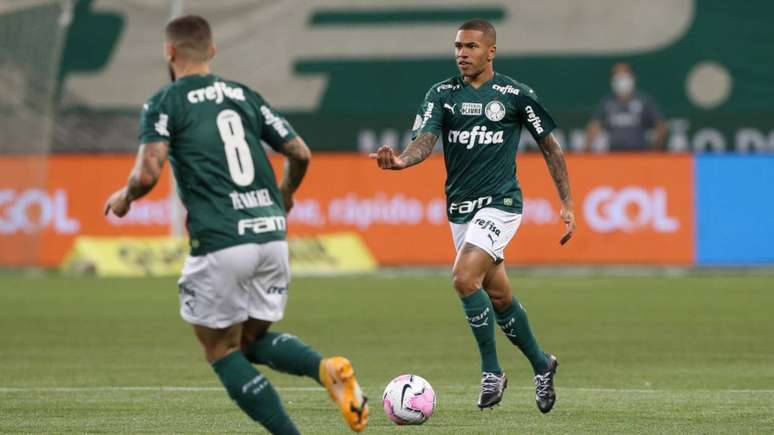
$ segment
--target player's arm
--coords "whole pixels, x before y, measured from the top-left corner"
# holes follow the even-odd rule
[[[133,201],[142,197],[152,190],[159,178],[168,155],[168,143],[165,141],[157,141],[148,143],[142,144],[138,151],[134,167],[131,172],[126,186],[112,194],[107,201],[104,210],[106,216],[111,210],[117,217],[122,217],[127,214]]]
[[[435,84],[428,91],[423,102],[419,108],[412,130],[413,140],[399,156],[388,144],[379,148],[376,153],[370,153],[369,158],[377,160],[378,168],[389,170],[401,170],[420,163],[430,155],[441,133],[444,120],[443,107],[443,97],[438,91]]]
[[[574,205],[571,192],[569,177],[564,154],[560,145],[552,133],[537,141],[558,192],[562,206],[561,213],[561,217],[565,224],[565,232],[560,241],[562,245],[569,241],[572,236],[576,226],[574,214]]]
[[[282,179],[279,184],[279,188],[282,195],[286,213],[293,207],[293,194],[299,187],[307,171],[311,157],[311,151],[299,135],[281,145],[278,151],[286,157]]]
[[[417,164],[425,160],[431,154],[439,136],[432,133],[426,132],[418,135],[399,156],[395,152],[389,145],[384,145],[378,149],[376,153],[370,153],[369,157],[377,160],[378,166],[383,169],[400,170]]]

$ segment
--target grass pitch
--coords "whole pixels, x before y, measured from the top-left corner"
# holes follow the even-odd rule
[[[475,345],[447,276],[370,276],[327,278],[298,278],[293,282],[287,317],[274,328],[295,334],[325,354],[344,354],[354,362],[360,381],[372,401],[370,425],[366,433],[494,434],[499,433],[764,433],[774,431],[774,276],[602,277],[520,277],[512,271],[516,293],[529,312],[531,323],[544,349],[556,353],[562,363],[557,378],[558,402],[553,412],[542,416],[535,407],[529,366],[519,352],[498,332],[498,353],[511,382],[501,406],[481,413],[475,406],[479,369]],[[189,326],[178,317],[176,284],[173,279],[115,280],[23,277],[0,275],[0,432],[219,433],[261,432],[231,403],[203,358]],[[287,408],[303,433],[349,433],[324,391],[308,379],[285,375],[259,367],[277,388]],[[409,371],[429,379],[439,398],[435,416],[422,427],[396,427],[381,412],[381,391],[392,377]]]

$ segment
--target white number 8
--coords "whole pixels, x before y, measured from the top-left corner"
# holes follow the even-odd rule
[[[238,186],[248,186],[253,182],[255,174],[253,162],[249,146],[245,139],[245,135],[242,121],[238,113],[233,110],[228,109],[220,112],[217,117],[217,126],[224,145],[228,165],[231,178]]]

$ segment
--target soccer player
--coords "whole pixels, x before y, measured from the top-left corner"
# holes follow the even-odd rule
[[[550,412],[555,402],[554,377],[558,364],[556,357],[543,351],[532,332],[524,308],[513,295],[503,262],[504,250],[520,225],[522,209],[522,194],[516,174],[515,157],[522,127],[526,127],[538,143],[559,193],[565,232],[560,241],[562,245],[570,239],[575,228],[573,206],[567,170],[562,150],[552,133],[555,123],[537,100],[535,93],[525,85],[493,70],[493,62],[496,52],[496,31],[488,21],[475,19],[466,22],[459,27],[454,44],[456,61],[460,74],[431,86],[418,112],[413,129],[413,140],[400,156],[387,144],[370,155],[382,169],[401,170],[420,163],[430,155],[438,138],[442,137],[447,177],[445,188],[447,199],[447,213],[457,254],[453,268],[453,286],[461,299],[464,311],[480,351],[482,376],[478,406],[483,409],[499,404],[508,381],[498,361],[495,344],[495,320],[506,335],[527,357],[533,368],[537,406],[542,413]]]
[[[146,194],[154,187],[168,156],[176,179],[181,199],[186,208],[191,251],[178,282],[181,317],[191,324],[209,362],[230,396],[245,413],[273,434],[298,434],[298,430],[285,411],[274,388],[252,364],[263,364],[284,372],[309,377],[322,384],[339,407],[351,429],[362,432],[368,421],[368,409],[350,362],[342,357],[321,358],[320,354],[293,335],[267,331],[271,324],[282,318],[288,297],[290,273],[285,215],[293,205],[293,195],[304,177],[310,158],[310,150],[285,119],[257,93],[245,85],[210,74],[209,62],[215,53],[209,23],[199,16],[184,16],[171,21],[166,28],[165,55],[172,81],[148,100],[141,113],[138,156],[127,185],[110,196],[104,210],[120,217],[126,215],[132,202]],[[286,157],[284,176],[278,186],[261,140]]]

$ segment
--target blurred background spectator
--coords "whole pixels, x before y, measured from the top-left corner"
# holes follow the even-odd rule
[[[612,67],[610,84],[612,92],[601,100],[586,129],[586,148],[594,150],[608,149],[612,151],[628,151],[663,150],[668,130],[667,124],[654,99],[636,89],[636,78],[632,67],[626,63],[617,63]],[[607,136],[607,144],[597,144],[602,138],[603,131]]]

